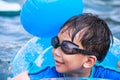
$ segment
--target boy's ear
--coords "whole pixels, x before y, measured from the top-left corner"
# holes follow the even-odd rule
[[[87,55],[87,59],[85,63],[83,64],[84,68],[90,68],[95,65],[95,64],[97,60],[96,56],[92,56],[94,55],[90,56],[92,55],[88,56]]]

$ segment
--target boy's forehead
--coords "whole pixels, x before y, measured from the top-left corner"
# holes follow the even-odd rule
[[[82,37],[88,29],[88,27],[85,27],[78,30],[77,28],[71,28],[67,26],[66,26],[62,28],[59,33],[61,35],[69,35],[71,37],[74,35],[78,37]]]
[[[74,30],[72,28],[71,30],[65,29],[61,29],[61,30],[58,34],[59,39],[62,40],[67,40],[72,41],[72,37],[74,33]],[[80,30],[78,33],[77,32],[73,38],[73,41],[75,41],[79,42],[82,38],[85,33],[86,29],[84,29]]]
[[[71,37],[68,33],[68,30],[63,31],[65,32],[60,31],[58,35],[59,39],[62,40],[70,40],[71,42]]]

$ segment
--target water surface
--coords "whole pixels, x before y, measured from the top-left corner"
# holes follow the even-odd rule
[[[9,76],[13,73],[11,73],[9,65],[10,65],[10,62],[13,58],[17,52],[29,39],[33,37],[33,36],[24,30],[21,23],[20,22],[20,17],[19,15],[17,16],[10,17],[6,16],[0,16],[0,80],[6,80],[8,76]],[[119,40],[120,38],[120,10],[119,12],[120,8],[120,0],[84,0],[85,8],[84,7],[84,12],[91,12],[95,14],[97,14],[102,18],[107,21],[108,24],[114,36],[118,38]],[[3,1],[12,2],[16,2],[20,4],[22,6],[24,2],[24,0],[5,0]]]

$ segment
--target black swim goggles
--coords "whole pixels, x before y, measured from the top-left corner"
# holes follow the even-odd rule
[[[63,52],[64,50],[65,54],[73,55],[74,54],[80,53],[81,54],[94,55],[97,57],[99,55],[97,53],[93,52],[87,50],[79,49],[79,46],[72,42],[65,40],[60,44],[59,41],[58,37],[56,36],[54,37],[53,37],[51,41],[51,45],[55,48],[59,47],[60,46]]]

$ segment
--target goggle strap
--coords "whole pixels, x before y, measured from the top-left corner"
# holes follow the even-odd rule
[[[96,55],[94,56],[98,57],[98,53],[85,50],[77,49],[79,52],[80,53],[90,55]]]

